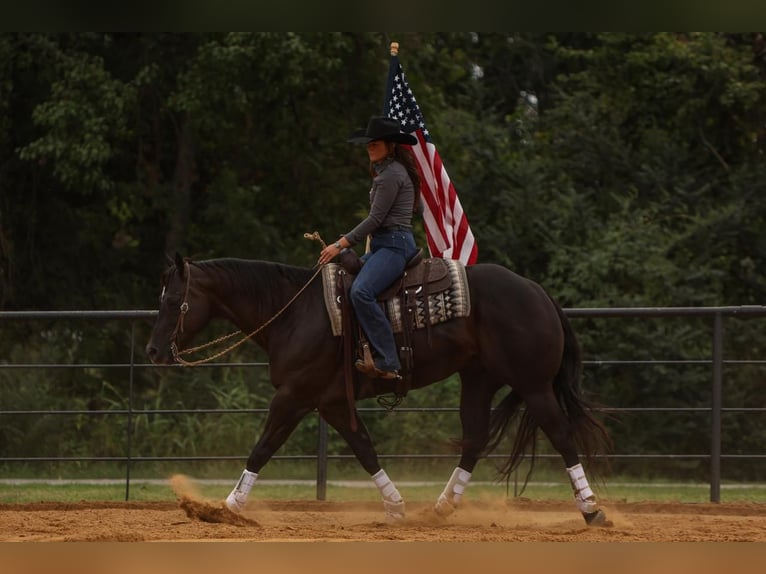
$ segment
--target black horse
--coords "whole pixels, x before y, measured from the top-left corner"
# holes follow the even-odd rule
[[[575,503],[589,525],[606,524],[606,517],[588,483],[577,452],[589,458],[609,442],[605,428],[594,416],[580,389],[581,357],[576,337],[562,309],[538,284],[495,264],[478,264],[465,268],[470,292],[470,315],[432,326],[427,337],[423,329],[415,331],[411,340],[416,356],[412,373],[412,388],[424,387],[458,372],[461,380],[460,415],[462,430],[460,461],[435,504],[435,511],[444,517],[456,509],[478,459],[494,449],[515,418],[519,419],[514,445],[503,471],[507,479],[530,448],[533,459],[537,428],[542,430],[563,459],[574,493]],[[225,503],[232,511],[241,511],[260,471],[290,435],[304,416],[315,410],[343,437],[380,490],[386,512],[391,519],[404,517],[404,503],[397,489],[378,462],[378,456],[362,420],[347,395],[342,337],[334,336],[324,304],[322,282],[315,270],[271,262],[226,258],[195,262],[178,256],[163,274],[159,313],[146,350],[152,362],[165,365],[183,361],[178,355],[212,319],[225,318],[251,337],[268,355],[271,381],[275,389],[263,431],[252,450],[245,469]],[[493,409],[493,397],[504,386],[511,390]]]

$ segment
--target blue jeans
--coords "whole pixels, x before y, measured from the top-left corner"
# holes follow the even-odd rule
[[[350,299],[358,320],[376,356],[375,361],[376,368],[386,371],[393,371],[401,368],[392,327],[376,298],[381,293],[402,275],[407,263],[418,251],[411,231],[393,231],[372,237],[370,246],[371,251],[362,257],[365,262],[350,288]]]

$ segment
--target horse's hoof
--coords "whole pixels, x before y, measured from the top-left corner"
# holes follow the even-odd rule
[[[454,513],[457,507],[442,494],[439,497],[436,504],[434,506],[434,510],[437,515],[443,518],[447,517]]]
[[[600,509],[596,510],[596,511],[588,513],[582,513],[587,525],[589,526],[608,527],[614,526],[611,520],[607,520],[605,513]]]
[[[244,510],[246,503],[246,499],[242,499],[236,495],[236,491],[232,491],[227,497],[224,502],[226,507],[232,512],[236,514],[240,514]]]
[[[404,520],[405,516],[405,505],[403,500],[401,501],[393,502],[384,500],[384,508],[386,512],[386,518],[387,522],[400,522]]]

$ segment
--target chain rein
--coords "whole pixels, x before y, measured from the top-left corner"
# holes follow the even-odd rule
[[[187,361],[181,356],[194,353],[227,340],[241,333],[241,330],[235,331],[198,346],[178,351],[177,336],[179,332],[183,334],[184,317],[189,310],[188,297],[190,285],[190,271],[189,262],[185,261],[185,271],[187,276],[184,299],[180,306],[180,314],[175,328],[171,336],[171,350],[174,360],[183,366],[194,366],[210,362],[230,352],[257,334],[268,326],[282,314],[305,290],[321,272],[323,266],[319,266],[312,276],[288,302],[267,321],[256,329],[228,347],[211,356],[194,361]],[[327,246],[316,231],[312,234],[304,233],[305,238],[319,241],[323,247]]]

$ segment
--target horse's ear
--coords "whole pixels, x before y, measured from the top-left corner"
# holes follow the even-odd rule
[[[165,253],[166,262],[167,262],[169,266],[171,266],[175,265],[175,261],[173,257],[172,257],[167,253]]]
[[[181,277],[183,277],[185,266],[185,264],[182,256],[177,252],[176,251],[174,262],[179,273]]]

